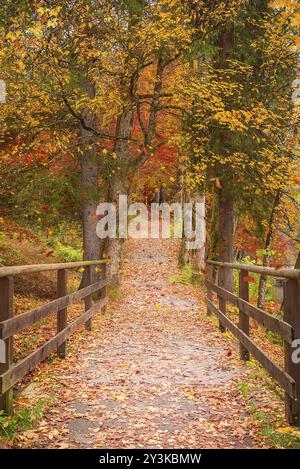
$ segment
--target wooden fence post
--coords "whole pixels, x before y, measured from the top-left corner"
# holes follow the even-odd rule
[[[223,288],[226,288],[226,284],[225,279],[226,271],[224,267],[219,267],[218,274],[218,285]],[[219,308],[221,312],[225,315],[226,315],[226,299],[221,297],[222,296],[218,296]],[[219,321],[219,329],[221,332],[225,332],[226,330],[225,326],[223,325],[221,321]]]
[[[84,285],[85,287],[91,285],[93,282],[94,274],[93,276],[94,267],[90,265],[85,267],[84,276]],[[85,310],[85,311],[89,310],[92,306],[92,295],[90,294],[84,298]],[[91,331],[92,329],[92,319],[89,319],[85,324],[85,326],[86,330]]]
[[[107,267],[106,263],[102,265],[101,272],[101,280],[106,280],[107,274]],[[105,299],[107,296],[107,286],[105,285],[101,290],[100,295],[100,299]],[[106,305],[104,308],[103,306],[102,312],[105,313],[106,309]]]
[[[213,270],[214,270],[213,266],[209,265],[208,267],[208,271],[207,278],[210,282],[214,282],[213,275]],[[210,287],[207,287],[207,296],[208,300],[212,301],[213,299],[212,291]],[[208,306],[207,307],[207,316],[211,316],[212,314]]]
[[[300,426],[300,363],[295,363],[295,356],[293,360],[293,353],[296,349],[286,342],[285,343],[285,370],[295,381],[296,400],[286,394],[285,398],[286,416],[289,423],[295,426]],[[284,295],[284,320],[292,326],[294,330],[294,339],[300,339],[300,281],[289,279],[285,282]],[[297,346],[299,349],[299,344]]]
[[[60,269],[57,273],[57,297],[59,298],[67,295],[67,273],[66,269]],[[58,333],[64,329],[67,325],[67,307],[57,312],[57,331]],[[67,340],[57,347],[57,353],[60,358],[65,358],[67,354]]]
[[[241,270],[239,273],[239,294],[240,298],[248,302],[249,302],[249,283],[244,281],[244,277],[248,277],[248,272]],[[239,308],[239,326],[242,331],[249,336],[249,316],[245,314]],[[250,357],[249,351],[240,343],[240,356],[241,360],[248,361]]]
[[[0,321],[3,321],[13,317],[13,303],[14,285],[14,281],[13,277],[4,277],[0,279]],[[6,371],[12,366],[13,360],[13,338],[11,337],[4,341],[5,343],[5,356],[1,358],[4,363],[0,363],[0,375]],[[4,410],[5,414],[11,414],[13,406],[13,387],[0,396],[0,410]]]

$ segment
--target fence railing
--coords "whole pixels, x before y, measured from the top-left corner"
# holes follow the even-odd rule
[[[250,354],[261,364],[285,391],[286,416],[291,425],[300,426],[300,363],[296,362],[294,358],[295,346],[300,347],[300,342],[296,342],[300,337],[300,270],[267,268],[255,265],[224,263],[213,261],[208,261],[209,268],[206,281],[207,293],[207,314],[215,314],[219,320],[220,328],[223,331],[227,329],[240,341],[240,358],[245,361],[249,360]],[[249,302],[249,272],[268,276],[277,277],[284,279],[284,286],[283,319],[274,316],[255,306]],[[284,367],[280,366],[267,356],[262,349],[257,346],[255,342],[250,336],[250,318],[252,318],[268,330],[280,336],[284,342]],[[237,295],[225,288],[229,281],[229,276],[232,269],[239,270],[239,294]],[[227,310],[227,302],[238,308],[238,325],[228,317]],[[213,292],[217,295],[218,307],[213,300]]]
[[[13,386],[55,351],[60,358],[65,358],[67,353],[67,338],[84,323],[87,330],[91,330],[93,316],[107,305],[108,299],[107,295],[106,260],[65,263],[32,265],[6,267],[0,268],[0,349],[1,353],[0,374],[0,410],[4,410],[8,414],[12,413],[13,397]],[[14,276],[21,274],[37,273],[48,271],[57,271],[57,299],[31,310],[15,316],[13,310],[14,284]],[[39,348],[17,363],[13,363],[13,336],[23,330],[47,317],[57,314],[57,334]],[[76,268],[84,268],[83,275],[83,288],[72,293],[67,294],[67,270]],[[84,312],[68,325],[68,306],[80,301],[84,300]],[[93,304],[93,295],[98,292],[96,303]],[[95,272],[100,269],[95,282]]]

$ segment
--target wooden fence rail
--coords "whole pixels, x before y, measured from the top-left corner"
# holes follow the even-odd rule
[[[107,293],[106,260],[65,263],[18,266],[0,268],[0,350],[1,354],[0,359],[0,409],[9,415],[12,411],[13,395],[13,386],[40,363],[55,351],[61,359],[67,356],[67,339],[78,327],[84,324],[87,330],[91,330],[93,316],[98,312],[106,307],[108,300]],[[14,275],[47,271],[57,271],[57,299],[19,315],[13,316]],[[57,316],[57,334],[25,358],[17,363],[13,363],[13,335],[53,314]],[[83,277],[83,288],[73,293],[67,294],[67,269],[84,268]],[[84,312],[68,325],[67,307],[81,300],[84,300]],[[92,296],[99,291],[99,297],[93,305]],[[100,270],[99,279],[94,281],[96,268]]]
[[[300,331],[300,270],[288,269],[275,269],[252,265],[244,264],[223,263],[214,261],[208,261],[209,269],[206,281],[207,293],[206,300],[208,314],[215,314],[219,320],[221,331],[228,329],[240,342],[240,358],[245,361],[249,360],[250,354],[263,366],[285,391],[286,416],[291,425],[300,426],[300,363],[296,363],[297,360],[293,359],[293,352],[295,352],[295,343],[299,348]],[[249,272],[277,277],[284,279],[284,314],[282,320],[249,303]],[[261,350],[250,336],[250,327],[249,318],[253,318],[268,330],[274,332],[284,340],[284,368],[280,367]],[[231,269],[239,270],[239,296],[221,286],[227,284],[226,277]],[[238,308],[239,314],[238,324],[234,323],[227,315],[227,302]],[[213,301],[213,292],[218,296],[218,308]]]

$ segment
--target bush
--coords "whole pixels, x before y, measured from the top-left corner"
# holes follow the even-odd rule
[[[55,248],[55,250],[58,256],[65,262],[77,262],[82,260],[82,253],[77,249],[70,246],[65,246],[61,243],[57,241]]]

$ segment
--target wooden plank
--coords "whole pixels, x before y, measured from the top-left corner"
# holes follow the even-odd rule
[[[67,296],[67,269],[60,269],[57,273],[57,294],[58,298],[62,297]],[[67,327],[67,308],[62,308],[57,313],[57,332],[59,333]],[[60,358],[65,358],[67,351],[67,341],[66,341],[59,345],[57,349],[57,353]]]
[[[95,292],[101,289],[107,282],[102,280],[87,287],[70,294],[34,309],[7,320],[0,323],[0,338],[5,339],[41,320],[52,314],[56,313],[61,309],[65,308],[81,300],[86,296]]]
[[[227,267],[233,269],[242,270],[260,274],[271,275],[269,276],[277,277],[295,279],[300,279],[300,269],[275,269],[275,268],[259,266],[251,264],[244,264],[234,263],[220,262],[208,260],[207,264],[216,266],[221,267]]]
[[[109,298],[105,298],[94,305],[87,311],[77,318],[61,332],[41,346],[40,348],[32,353],[0,376],[0,389],[2,393],[6,392],[9,389],[23,377],[34,369],[37,365],[43,361],[50,355],[57,350],[57,347],[61,345],[73,332],[92,317],[103,307],[107,304]]]
[[[0,267],[0,277],[12,276],[20,274],[29,273],[33,273],[51,271],[56,271],[62,269],[71,269],[83,267],[90,265],[101,265],[106,264],[110,261],[106,259],[107,260],[101,260],[87,261],[64,263],[48,264],[26,265],[6,267]]]
[[[238,307],[238,300],[239,298],[234,294],[225,289],[218,285],[208,280],[206,280],[205,283],[207,287],[211,289],[219,296],[223,296],[224,298],[225,299],[235,306]]]
[[[14,279],[11,277],[5,277],[0,279],[0,319],[4,320],[13,316],[13,305],[14,283]],[[9,371],[12,365],[13,361],[13,338],[7,338],[4,342],[4,355],[1,359],[0,366],[0,374]],[[13,405],[13,387],[11,386],[4,391],[0,393],[0,410],[3,410],[7,414],[11,414]]]
[[[244,277],[248,275],[248,271],[239,271],[239,297],[249,303],[249,283],[244,281]],[[239,308],[239,328],[249,337],[249,316],[243,312],[243,308]],[[248,361],[250,357],[249,352],[241,342],[240,345],[240,358],[245,361]]]
[[[285,370],[295,381],[296,395],[294,400],[290,395],[286,394],[285,404],[286,410],[286,415],[287,419],[291,425],[300,426],[300,364],[296,362],[299,355],[291,344],[285,342]],[[296,280],[288,280],[285,285],[284,292],[284,319],[292,325],[295,335],[295,340],[300,338],[300,282]],[[299,349],[299,344],[296,345]]]
[[[238,297],[232,293],[206,280],[206,284],[216,293],[220,296],[224,296],[225,299],[235,306],[239,308],[239,310],[250,317],[251,317],[261,324],[269,330],[277,334],[283,338],[287,342],[291,344],[294,339],[294,332],[292,326],[286,322],[275,317],[261,309]]]
[[[256,345],[254,341],[243,332],[228,318],[209,300],[207,300],[208,306],[212,312],[217,316],[219,320],[223,322],[228,329],[244,346],[257,360],[282,387],[288,394],[288,395],[294,399],[296,398],[295,380],[279,366],[269,359],[261,349]]]

